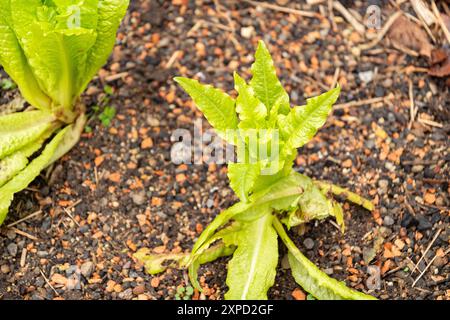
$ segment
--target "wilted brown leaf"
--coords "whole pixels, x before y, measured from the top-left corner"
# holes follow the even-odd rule
[[[388,37],[392,41],[393,45],[397,47],[404,48],[417,52],[421,55],[430,58],[433,47],[429,40],[427,35],[425,31],[415,23],[411,21],[404,16],[398,17],[390,29]]]
[[[430,59],[432,67],[429,69],[429,73],[431,76],[440,77],[445,77],[450,76],[450,50],[448,49],[441,48],[437,49],[434,49],[431,53],[431,59]]]

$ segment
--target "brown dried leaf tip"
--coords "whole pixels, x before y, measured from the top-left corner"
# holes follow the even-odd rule
[[[433,45],[429,41],[428,37],[425,31],[419,26],[415,23],[410,20],[402,15],[396,19],[389,31],[389,38],[392,42],[393,46],[403,51],[410,51],[415,52],[423,56],[430,58]]]

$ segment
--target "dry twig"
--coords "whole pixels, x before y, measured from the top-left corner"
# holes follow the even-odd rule
[[[411,80],[409,78],[409,90],[410,108],[410,120],[408,124],[408,128],[409,130],[411,129],[414,122],[415,118],[416,117],[418,108],[415,107],[414,98],[413,88],[413,84]]]
[[[21,235],[30,239],[34,241],[38,241],[38,238],[28,233],[16,228],[17,227],[12,227],[11,230],[15,232],[17,234]]]
[[[314,12],[308,11],[289,8],[276,5],[264,2],[259,2],[250,0],[246,0],[244,1],[254,6],[260,6],[260,7],[276,11],[298,15],[303,17],[316,18],[320,18],[322,17],[318,14]]]
[[[373,40],[368,43],[360,45],[359,48],[361,51],[370,49],[371,48],[375,46],[382,40],[389,30],[396,19],[402,15],[403,13],[402,11],[398,11],[392,15],[391,16],[377,35],[377,37]]]
[[[427,26],[431,26],[435,21],[435,17],[426,4],[421,0],[410,0],[411,3],[414,10],[419,18],[423,19],[423,20]]]
[[[27,216],[12,223],[7,225],[7,226],[5,227],[10,228],[20,223],[30,219],[42,213],[42,210],[39,210]]]
[[[353,101],[347,103],[339,104],[334,105],[333,109],[336,110],[344,109],[350,107],[355,107],[364,105],[368,105],[376,103],[383,102],[386,100],[391,98],[391,96],[387,96],[383,97],[379,97],[366,99],[365,100]]]
[[[365,29],[364,25],[359,22],[339,1],[334,1],[333,4],[334,9],[335,9],[344,16],[345,19],[352,25],[355,30],[363,36],[365,36]]]
[[[412,285],[413,288],[415,285],[422,277],[432,264],[434,261],[438,256],[436,253],[435,255],[431,261],[429,262],[425,268],[415,280]],[[450,252],[450,248],[444,252],[444,256],[445,256]]]
[[[433,13],[435,14],[436,18],[437,21],[445,35],[448,43],[450,44],[450,32],[447,28],[444,22],[436,5],[434,0],[432,0],[431,6],[432,6]]]
[[[423,260],[425,256],[431,248],[434,243],[439,235],[441,233],[442,229],[439,229],[436,233],[432,240],[427,247],[423,253],[421,257],[418,262],[413,266],[415,267],[411,270],[411,274],[413,274],[416,269],[418,269],[418,266],[422,260]]]
[[[39,270],[41,274],[44,279],[44,280],[54,292],[58,297],[59,295],[59,294],[56,290],[51,284],[49,280],[45,275],[41,269],[39,267]]]

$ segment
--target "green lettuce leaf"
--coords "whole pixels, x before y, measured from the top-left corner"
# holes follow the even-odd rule
[[[0,187],[4,185],[7,181],[11,180],[14,176],[27,166],[28,162],[28,158],[40,149],[45,141],[53,132],[57,128],[51,128],[41,136],[40,136],[38,140],[32,142],[21,149],[10,155],[0,160]]]
[[[377,300],[373,297],[349,288],[343,283],[331,278],[317,267],[303,255],[288,236],[282,225],[277,218],[274,218],[273,224],[279,236],[287,247],[289,251],[288,257],[294,278],[299,285],[305,290],[311,294],[317,299],[322,300]]]
[[[235,101],[228,95],[222,91],[211,86],[202,84],[195,80],[181,77],[177,77],[173,79],[189,94],[208,121],[218,134],[222,138],[231,143],[233,142],[233,138],[227,135],[227,130],[236,130],[238,121],[235,108]]]
[[[374,204],[369,200],[357,194],[346,189],[330,183],[323,181],[315,181],[315,184],[320,187],[325,194],[330,193],[335,195],[344,197],[347,200],[353,203],[361,206],[370,211],[374,211]]]
[[[33,106],[42,110],[50,110],[51,106],[51,100],[41,89],[33,73],[21,47],[11,24],[12,22],[10,0],[0,0],[0,63],[8,74],[18,85],[21,93],[26,100]]]
[[[40,86],[46,94],[52,98],[54,108],[61,107],[65,110],[71,110],[76,98],[78,97],[76,83],[80,83],[84,76],[88,51],[94,44],[97,36],[94,30],[75,26],[69,28],[69,17],[63,7],[48,5],[43,5],[41,0],[11,0],[11,12],[14,29],[25,55]],[[64,23],[58,23],[58,20],[64,20]]]
[[[59,132],[45,148],[41,154],[41,155],[36,158],[24,169],[20,172],[12,179],[0,188],[0,225],[2,224],[8,212],[8,209],[13,199],[14,194],[24,189],[38,176],[40,172],[48,166],[49,162],[67,130],[71,128],[69,126]]]
[[[240,121],[238,125],[240,129],[255,128],[265,128],[265,119],[267,115],[267,109],[265,105],[254,95],[253,88],[249,86],[245,83],[245,80],[240,77],[236,71],[234,74],[235,88],[239,95],[236,100],[236,111],[239,115]]]
[[[276,268],[278,261],[278,248],[277,235],[271,224],[273,217],[270,213],[242,227],[238,234],[238,246],[231,259],[228,265],[228,273],[226,282],[230,290],[225,295],[225,299],[232,300],[260,300],[267,299],[267,291],[274,284],[276,273]]]
[[[249,193],[252,189],[254,184],[260,173],[259,163],[228,163],[228,176],[230,180],[230,185],[236,194],[242,201],[247,202]]]
[[[152,254],[148,248],[141,248],[132,256],[144,264],[147,273],[152,275],[160,273],[170,268],[182,269],[186,267],[189,259],[190,253],[180,253],[156,254]],[[204,264],[218,259],[218,258],[231,255],[236,249],[232,246],[227,246],[225,243],[221,242],[216,245],[212,246],[201,253],[196,261],[200,265]]]
[[[81,94],[98,71],[107,61],[114,46],[116,39],[116,32],[122,20],[126,13],[129,4],[129,0],[100,0],[98,3],[98,19],[96,32],[97,36],[95,43],[89,51],[87,61],[86,71],[84,73],[84,81],[76,94]]]
[[[0,117],[0,159],[12,154],[16,151],[39,139],[48,129],[55,125],[55,117],[51,114],[45,111],[39,111],[20,112],[6,115]]]
[[[206,241],[201,248],[198,249],[195,254],[191,254],[190,258],[187,260],[189,264],[189,277],[192,284],[195,289],[196,287],[199,291],[203,291],[202,290],[197,278],[199,265],[200,266],[203,254],[209,249],[212,244],[219,240],[221,240],[228,247],[233,247],[238,243],[237,236],[238,232],[241,228],[240,224],[235,222],[229,226],[224,228],[217,232]]]
[[[307,106],[295,106],[287,116],[281,115],[279,116],[278,120],[281,133],[286,142],[286,147],[287,151],[301,147],[313,138],[319,128],[324,125],[333,105],[339,97],[340,91],[340,86],[317,97],[307,99]]]
[[[253,76],[250,82],[251,87],[253,88],[256,96],[266,106],[269,111],[272,108],[277,100],[280,99],[280,103],[279,112],[286,115],[289,111],[289,97],[280,82],[277,76],[273,61],[269,52],[263,41],[259,41],[258,47],[255,54],[255,61],[252,66],[251,69]]]

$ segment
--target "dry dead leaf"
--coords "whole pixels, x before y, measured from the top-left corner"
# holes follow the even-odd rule
[[[441,48],[437,49],[434,49],[431,53],[431,59],[430,59],[432,67],[429,69],[429,73],[431,76],[440,77],[445,77],[450,76],[450,50],[448,49]]]
[[[429,41],[428,37],[425,31],[415,23],[410,20],[404,16],[400,16],[393,24],[389,31],[389,35],[388,36],[394,46],[400,48],[406,48],[407,50],[402,51],[411,51],[416,52],[423,56],[430,58],[433,45]]]

